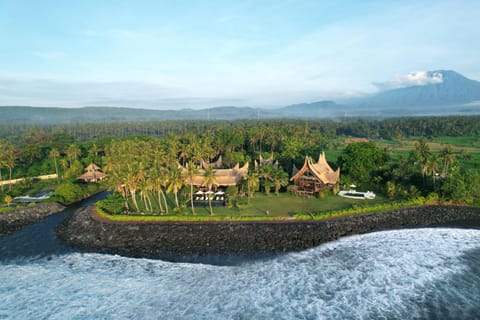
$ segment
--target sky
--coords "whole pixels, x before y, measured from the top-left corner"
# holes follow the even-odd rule
[[[23,105],[68,107],[91,106],[115,106],[162,109],[197,108],[220,106],[245,106],[270,107],[322,100],[342,100],[412,83],[423,84],[437,80],[422,80],[428,70],[448,69],[457,71],[472,79],[480,80],[480,1],[421,1],[375,1],[271,0],[240,1],[82,0],[74,1],[0,0],[0,105]]]

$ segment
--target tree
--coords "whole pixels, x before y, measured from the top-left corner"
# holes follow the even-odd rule
[[[168,170],[168,182],[167,191],[168,193],[172,192],[174,193],[176,208],[180,208],[179,202],[178,199],[178,191],[183,187],[184,183],[184,177],[182,174],[181,169],[177,167],[173,167]]]
[[[67,155],[69,159],[70,165],[76,160],[77,160],[80,154],[80,150],[78,146],[76,144],[72,144],[68,147],[67,151]]]
[[[57,186],[55,190],[55,195],[59,196],[60,197],[65,201],[63,202],[70,202],[79,198],[82,194],[82,188],[78,185],[70,182],[66,182]]]
[[[440,157],[441,155],[442,165],[442,176],[444,177],[448,175],[451,167],[455,162],[455,156],[450,146],[446,146],[441,152]]]
[[[12,177],[12,171],[15,166],[15,155],[14,148],[12,144],[5,140],[0,140],[0,180],[2,180],[1,169],[4,168],[8,168],[9,170],[9,178],[11,181]],[[11,183],[9,186],[9,190],[11,190]],[[2,193],[3,191],[3,184],[2,186]]]
[[[274,187],[275,193],[278,197],[280,189],[280,188],[288,185],[289,179],[288,174],[280,167],[275,167],[272,173],[272,180]]]
[[[189,180],[190,184],[190,199],[192,211],[192,215],[196,215],[195,211],[193,199],[193,180],[195,175],[199,172],[198,169],[192,161],[188,162],[186,166],[187,172],[187,176]]]
[[[57,159],[60,155],[59,151],[57,149],[53,148],[53,150],[52,148],[49,154],[49,157],[53,159],[54,163],[55,171],[57,175],[57,180],[59,176],[57,161]]]
[[[432,153],[428,160],[428,161],[427,165],[430,171],[432,179],[433,187],[433,189],[435,189],[435,185],[436,177],[439,166],[439,158],[438,154],[434,153]]]
[[[249,203],[250,199],[251,198],[252,198],[254,194],[254,192],[258,191],[260,184],[260,180],[259,176],[257,172],[251,171],[247,176],[246,181],[247,179],[247,199]]]
[[[8,195],[5,195],[4,200],[8,207],[9,205],[10,207],[11,202],[12,204],[13,199],[10,195],[6,194]]]
[[[422,140],[418,140],[415,144],[415,149],[417,153],[422,175],[424,179],[424,187],[426,183],[426,177],[429,167],[429,159],[431,154],[430,149],[428,145],[424,139],[420,139]]]
[[[213,186],[216,185],[216,174],[214,170],[210,167],[205,170],[203,183],[201,184],[207,187],[208,191],[211,191]],[[214,215],[211,204],[211,199],[210,195],[208,195],[208,199],[210,211],[210,213],[212,216]]]
[[[352,180],[360,183],[365,182],[367,183],[371,181],[372,171],[380,169],[388,161],[389,157],[386,151],[380,148],[371,142],[360,142],[358,143],[352,143],[348,145],[342,153],[338,160],[342,172],[348,174]]]

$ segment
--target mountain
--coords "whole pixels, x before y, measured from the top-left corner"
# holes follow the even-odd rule
[[[454,71],[440,70],[427,72],[427,77],[431,78],[435,75],[441,79],[441,82],[422,85],[418,85],[384,91],[371,96],[366,97],[350,102],[353,104],[363,108],[370,107],[380,108],[405,107],[442,106],[451,105],[460,105],[470,103],[476,101],[480,101],[480,82],[469,79]]]
[[[13,107],[0,107],[0,125],[35,124],[41,125],[127,121],[186,120],[221,120],[285,118],[308,119],[351,117],[386,117],[459,114],[467,115],[480,114],[480,82],[469,79],[454,71],[436,70],[422,74],[428,78],[436,80],[424,85],[418,85],[383,91],[376,94],[355,99],[343,101],[339,104],[333,101],[320,101],[309,103],[301,103],[273,109],[225,106],[203,109],[157,110],[108,107],[59,108]]]
[[[282,117],[305,118],[324,118],[335,117],[339,115],[338,111],[347,107],[338,104],[333,101],[324,100],[326,101],[319,101],[310,103],[306,103],[296,104],[277,109],[276,110]]]

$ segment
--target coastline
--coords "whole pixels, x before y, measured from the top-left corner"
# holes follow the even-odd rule
[[[433,226],[480,227],[480,207],[428,205],[405,208],[380,214],[372,213],[318,221],[291,221],[273,222],[265,221],[245,222],[241,221],[229,222],[202,223],[174,222],[170,223],[162,222],[153,223],[139,222],[115,222],[99,219],[94,206],[79,209],[57,227],[56,234],[61,241],[69,245],[86,251],[121,255],[135,257],[162,258],[168,259],[177,257],[232,254],[264,254],[291,251],[297,251],[309,248],[347,236],[391,229]]]
[[[39,203],[34,206],[23,206],[6,212],[0,213],[0,236],[6,235],[19,230],[26,226],[37,222],[51,215],[58,213],[62,211],[66,208],[65,206],[56,202],[45,202],[43,203]]]

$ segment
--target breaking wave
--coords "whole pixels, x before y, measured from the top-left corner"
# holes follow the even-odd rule
[[[349,237],[308,250],[228,265],[201,263],[177,263],[158,260],[128,258],[110,255],[70,252],[41,256],[18,257],[0,262],[0,319],[265,319],[277,319],[416,318],[474,318],[480,316],[480,230],[436,228],[387,231]]]

